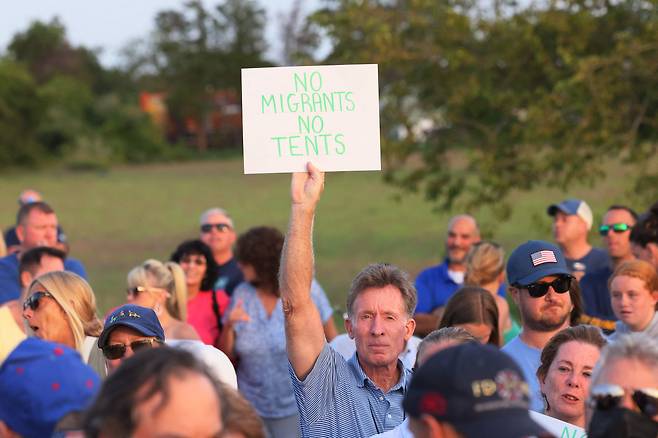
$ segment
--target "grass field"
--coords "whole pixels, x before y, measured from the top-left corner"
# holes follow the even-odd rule
[[[9,226],[15,219],[17,194],[24,188],[34,188],[42,192],[55,209],[70,241],[71,255],[85,262],[102,313],[123,301],[126,275],[131,268],[147,258],[166,259],[180,241],[198,236],[198,217],[204,209],[220,205],[232,214],[239,233],[254,225],[273,225],[285,231],[289,209],[289,175],[243,175],[241,158],[218,161],[119,167],[103,172],[79,172],[59,170],[10,172],[0,176],[0,224]],[[403,194],[401,202],[396,200],[397,189],[384,184],[378,172],[329,173],[316,221],[315,238],[317,276],[336,309],[344,309],[345,293],[353,276],[368,262],[385,261],[397,264],[414,276],[425,266],[439,262],[443,254],[443,240],[448,214],[438,214],[418,195]],[[577,187],[569,193],[547,190],[514,194],[514,211],[511,219],[499,222],[485,210],[474,213],[480,220],[487,235],[502,244],[509,251],[526,239],[550,239],[550,220],[545,214],[546,205],[569,196],[586,198],[594,210],[597,222],[608,204],[626,202],[625,186],[619,184],[623,179],[623,170],[615,168],[597,188]],[[599,246],[599,238],[593,235],[592,242]]]

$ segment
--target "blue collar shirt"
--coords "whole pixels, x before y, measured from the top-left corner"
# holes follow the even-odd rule
[[[303,437],[369,437],[393,429],[405,419],[402,402],[411,378],[411,373],[398,359],[398,367],[402,370],[399,381],[388,392],[384,392],[365,374],[358,361],[356,353],[347,361],[326,343],[307,377],[300,381],[289,364],[296,401],[300,414],[301,433]]]

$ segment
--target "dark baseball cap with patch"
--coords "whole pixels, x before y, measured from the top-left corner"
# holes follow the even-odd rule
[[[115,309],[106,319],[104,328],[98,340],[98,347],[102,348],[106,343],[112,330],[119,326],[124,326],[135,330],[144,336],[153,337],[163,342],[165,341],[165,334],[156,314],[152,309],[132,304],[126,304]]]
[[[539,280],[544,277],[554,275],[570,275],[570,272],[566,265],[566,261],[561,251],[556,245],[544,241],[532,240],[524,243],[516,248],[509,257],[506,271],[509,284],[525,286]]]
[[[529,391],[527,382],[523,378],[523,373],[513,359],[493,346],[469,343],[448,348],[437,353],[428,360],[415,372],[403,402],[403,407],[408,414],[417,418],[424,414],[431,415],[441,422],[447,422],[466,438],[486,437],[495,438],[516,438],[536,436],[540,437],[551,436],[529,417]]]

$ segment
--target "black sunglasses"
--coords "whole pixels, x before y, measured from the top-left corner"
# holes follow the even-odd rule
[[[599,232],[601,236],[607,236],[610,230],[614,231],[616,233],[622,233],[628,231],[633,227],[631,225],[624,223],[616,223],[609,225],[601,225],[599,228]]]
[[[653,418],[658,412],[658,389],[654,388],[644,388],[633,390],[628,390],[618,385],[608,384],[601,384],[592,388],[589,400],[589,404],[591,408],[605,411],[619,406],[624,396],[627,391],[631,393],[631,398],[644,415]]]
[[[102,349],[104,355],[107,359],[114,360],[122,358],[125,354],[129,345],[133,352],[141,350],[153,348],[154,343],[162,343],[160,340],[153,338],[148,339],[136,340],[127,345],[125,344],[112,344],[103,346]]]
[[[564,275],[558,277],[550,283],[538,282],[525,285],[514,285],[518,288],[527,289],[530,296],[534,298],[540,298],[547,294],[550,286],[556,293],[561,294],[569,291],[571,284],[572,276]]]
[[[228,224],[224,223],[218,223],[214,224],[203,224],[200,228],[202,233],[210,233],[214,227],[218,232],[224,232],[230,230],[231,228],[232,227]]]
[[[37,291],[25,300],[23,304],[23,310],[25,310],[29,307],[32,311],[36,311],[39,306],[39,301],[44,297],[48,297],[53,298],[53,296],[50,292],[46,291]]]

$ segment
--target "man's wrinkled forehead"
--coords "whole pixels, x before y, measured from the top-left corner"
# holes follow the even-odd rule
[[[406,310],[402,292],[396,287],[392,285],[388,285],[380,288],[373,287],[362,290],[356,297],[353,304],[353,310],[355,315],[366,313],[385,313],[404,314]]]

